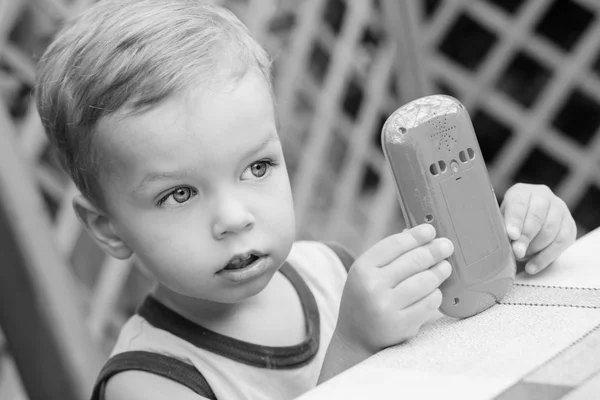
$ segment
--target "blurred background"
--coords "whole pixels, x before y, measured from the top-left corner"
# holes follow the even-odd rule
[[[498,198],[515,182],[546,184],[565,201],[576,219],[580,236],[600,225],[600,1],[588,0],[218,0],[235,12],[274,57],[274,85],[282,127],[280,132],[293,186],[299,238],[339,241],[357,254],[387,235],[405,228],[394,186],[380,147],[380,130],[385,119],[402,104],[426,94],[443,93],[459,98],[469,112]],[[84,399],[121,326],[153,283],[133,267],[135,260],[123,262],[104,257],[81,228],[70,207],[74,190],[49,151],[31,94],[35,79],[35,63],[60,25],[94,1],[86,0],[0,0],[0,147],[1,200],[6,214],[0,221],[2,250],[16,249],[13,257],[2,255],[0,279],[0,400],[49,398]]]

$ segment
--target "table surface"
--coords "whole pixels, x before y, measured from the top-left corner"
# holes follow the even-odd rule
[[[476,399],[493,398],[499,394],[491,389],[495,382],[489,376],[479,381],[471,376],[435,372],[429,373],[408,368],[398,369],[389,360],[394,357],[399,357],[399,352],[391,348],[385,350],[338,375],[302,396],[300,400],[351,399],[363,399],[367,396],[378,399],[395,399],[399,398],[416,399]],[[523,273],[517,276],[516,283],[551,287],[556,286],[564,287],[596,289],[600,288],[600,227],[580,238],[568,249],[545,271],[533,276]],[[600,374],[595,372],[600,369],[600,361],[581,355],[579,360],[571,361],[571,365],[593,364],[594,375],[564,397],[560,397],[532,392],[522,398],[527,398],[534,393],[537,399],[553,399],[560,398],[574,400],[600,397]],[[600,342],[594,347],[594,353],[600,352]],[[554,324],[570,325],[562,321],[554,321]],[[583,314],[576,314],[577,318],[586,318]],[[583,311],[593,311],[599,314],[597,309]],[[469,355],[465,353],[465,359],[469,360]],[[595,296],[600,292],[593,289]],[[500,382],[505,388],[507,382]],[[540,365],[547,360],[540,360]],[[590,301],[597,302],[596,297]]]

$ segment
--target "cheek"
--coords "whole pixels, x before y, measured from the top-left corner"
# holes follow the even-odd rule
[[[144,231],[139,231],[134,235],[135,245],[134,250],[145,266],[159,280],[176,291],[191,284],[198,285],[198,279],[203,280],[204,273],[210,273],[222,261],[218,261],[219,254],[200,228],[188,222],[182,222],[178,224],[172,222],[166,226],[158,224],[148,225]]]
[[[203,251],[202,244],[207,242],[206,229],[202,229],[203,223],[192,218],[178,218],[165,211],[164,216],[151,215],[142,213],[130,213],[129,221],[126,236],[131,245],[132,249],[138,256],[145,255],[153,263],[166,263],[181,262],[187,260]]]
[[[268,199],[269,206],[281,211],[293,209],[293,202],[290,182],[287,173],[284,169],[274,176],[273,182],[270,186],[268,193],[269,201]]]
[[[295,229],[295,220],[293,200],[290,185],[286,175],[281,177],[276,190],[274,190],[269,200],[265,205],[264,212],[267,213],[272,229],[287,237],[289,234],[293,234]]]

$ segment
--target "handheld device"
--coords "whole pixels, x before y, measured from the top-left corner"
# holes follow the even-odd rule
[[[462,318],[471,316],[486,310],[500,300],[511,287],[516,273],[516,263],[500,210],[489,177],[470,118],[464,106],[455,98],[444,95],[431,95],[411,102],[401,107],[391,114],[382,128],[382,145],[387,162],[395,179],[401,207],[408,228],[427,222],[436,228],[437,236],[449,238],[454,245],[454,253],[448,260],[452,266],[452,275],[440,286],[443,296],[440,311],[448,316]]]

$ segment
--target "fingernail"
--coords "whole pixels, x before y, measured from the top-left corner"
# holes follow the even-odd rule
[[[521,259],[525,257],[526,251],[527,249],[525,244],[520,242],[516,244],[515,249],[515,254],[517,258]]]
[[[447,261],[442,261],[442,263],[441,267],[442,271],[445,275],[446,276],[450,276],[451,272],[452,272],[452,268],[451,264]]]
[[[423,224],[419,226],[419,233],[423,235],[425,237],[429,239],[433,239],[434,238],[436,233],[435,229],[432,225],[428,224]]]
[[[441,249],[444,255],[448,255],[449,256],[453,251],[453,244],[449,239],[445,238],[440,242]]]
[[[530,274],[534,274],[538,272],[539,268],[538,266],[533,263],[528,263],[526,266],[526,271]]]

